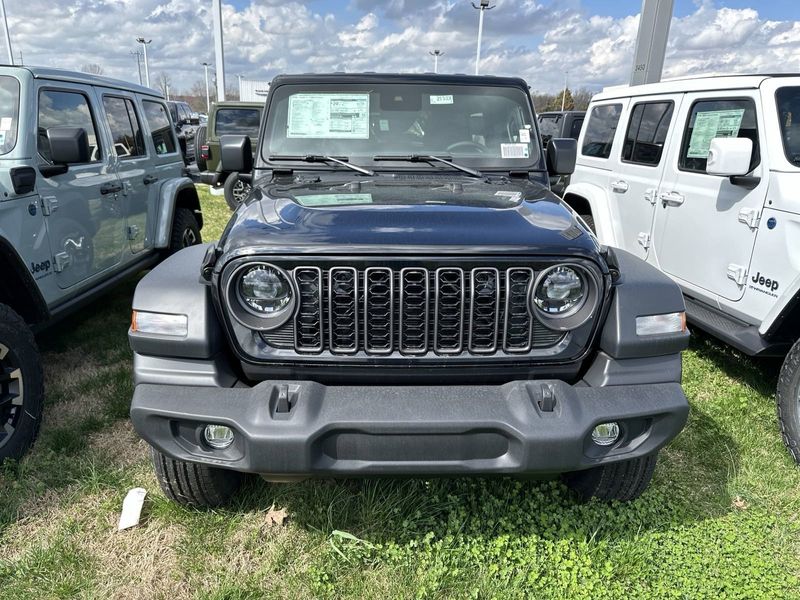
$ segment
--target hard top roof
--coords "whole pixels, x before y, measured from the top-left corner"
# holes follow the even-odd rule
[[[4,68],[26,70],[36,79],[43,79],[63,81],[88,85],[93,85],[124,90],[156,97],[163,98],[163,94],[158,90],[150,88],[137,84],[103,76],[61,69],[45,67],[21,66],[3,65]]]
[[[781,73],[777,74],[745,74],[711,75],[689,77],[664,80],[660,82],[636,86],[624,85],[607,87],[601,92],[593,97],[593,101],[657,94],[736,89],[756,89],[765,81],[772,78],[779,78],[800,77],[800,73]]]
[[[271,87],[292,83],[296,84],[310,83],[421,83],[447,85],[491,85],[514,86],[528,88],[527,84],[522,78],[484,75],[413,73],[375,73],[371,72],[359,73],[350,73],[339,72],[327,74],[317,74],[313,73],[301,74],[290,74],[278,75],[273,79]]]

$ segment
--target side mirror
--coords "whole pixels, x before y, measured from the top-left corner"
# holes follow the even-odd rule
[[[552,138],[547,142],[546,153],[546,162],[549,175],[569,175],[573,173],[576,167],[577,155],[577,140],[569,138]]]
[[[84,128],[66,127],[53,127],[47,129],[47,136],[50,148],[50,158],[53,163],[61,165],[65,165],[90,162],[90,151],[87,134]]]
[[[200,123],[200,119],[198,114],[192,114],[188,120],[189,124],[194,125],[199,125]]]
[[[707,174],[726,177],[735,177],[745,175],[749,172],[753,149],[753,141],[747,138],[715,138],[711,140],[708,156],[706,170]]]
[[[249,136],[233,135],[224,135],[220,137],[220,163],[222,171],[227,172],[251,173],[253,165],[253,156],[251,142]]]

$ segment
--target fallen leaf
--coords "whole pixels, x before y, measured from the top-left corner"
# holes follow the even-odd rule
[[[271,526],[274,525],[281,526],[285,525],[289,517],[288,512],[284,509],[276,509],[275,505],[273,505],[268,511],[266,515],[266,520],[267,524]]]
[[[732,506],[737,509],[741,510],[745,510],[749,507],[748,503],[742,498],[740,496],[736,496],[732,502]]]

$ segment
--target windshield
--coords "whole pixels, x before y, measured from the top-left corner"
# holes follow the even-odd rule
[[[782,87],[776,93],[776,99],[785,153],[788,161],[796,166],[800,166],[800,87]]]
[[[8,153],[16,146],[17,134],[20,89],[19,82],[15,78],[8,76],[0,76],[0,156]]]
[[[215,134],[218,136],[229,134],[238,135],[247,135],[253,138],[257,138],[260,119],[260,112],[258,109],[244,108],[219,108],[216,114],[215,123]]]
[[[334,156],[360,165],[369,164],[377,169],[386,166],[386,156],[437,155],[479,168],[516,169],[537,166],[540,158],[529,98],[522,89],[513,87],[419,84],[405,83],[353,84],[282,85],[276,88],[270,104],[261,158],[317,155]],[[421,168],[434,168],[428,163],[420,163]],[[375,156],[383,157],[382,161],[372,161]]]

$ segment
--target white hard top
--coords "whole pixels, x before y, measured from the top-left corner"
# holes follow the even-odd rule
[[[593,102],[626,97],[652,95],[668,93],[680,93],[738,89],[758,89],[764,81],[774,78],[800,77],[800,73],[783,73],[776,74],[718,75],[681,78],[664,80],[658,83],[635,86],[626,85],[607,87],[593,97]]]

